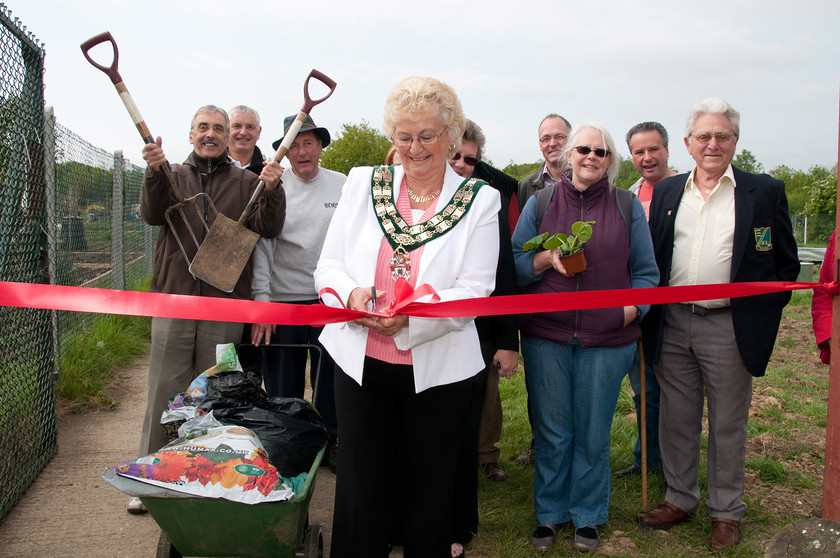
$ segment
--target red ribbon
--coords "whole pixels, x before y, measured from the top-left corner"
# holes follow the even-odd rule
[[[220,298],[24,283],[0,282],[0,305],[14,307],[233,322],[316,326],[354,320],[364,316],[387,316],[402,314],[418,317],[451,317],[517,314],[718,299],[809,289],[822,289],[832,296],[837,296],[840,286],[837,281],[829,283],[777,282],[760,282],[540,294],[503,296],[439,302],[439,296],[429,285],[422,285],[415,290],[406,282],[396,284],[394,302],[388,312],[362,312],[322,305],[300,305]],[[431,302],[419,303],[418,299],[432,294]],[[329,288],[326,292],[338,296]]]
[[[407,306],[427,295],[431,295],[430,303],[435,303],[439,302],[440,298],[436,291],[427,284],[423,284],[415,290],[408,281],[401,277],[396,280],[394,290],[394,298],[391,305],[387,308],[380,311],[363,312],[363,315],[378,317],[391,317]],[[318,293],[321,300],[328,294],[334,296],[345,310],[347,308],[344,302],[335,290],[329,287],[325,287]]]

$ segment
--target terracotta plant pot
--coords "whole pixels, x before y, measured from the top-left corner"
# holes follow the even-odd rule
[[[561,256],[560,258],[567,272],[570,276],[583,272],[586,268],[586,262],[583,250],[567,256]]]

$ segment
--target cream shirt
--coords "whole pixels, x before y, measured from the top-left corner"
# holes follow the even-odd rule
[[[669,286],[678,286],[729,283],[733,250],[735,220],[734,177],[731,164],[705,200],[694,182],[696,167],[689,175],[679,207],[675,223],[673,252]],[[695,301],[698,305],[708,308],[722,308],[730,305],[729,299]]]

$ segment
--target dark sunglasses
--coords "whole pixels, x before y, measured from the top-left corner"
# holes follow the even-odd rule
[[[470,156],[464,156],[463,159],[466,164],[471,166],[475,166],[477,164],[478,160],[477,158]],[[458,160],[462,157],[459,151],[452,158],[452,160]]]
[[[612,153],[610,151],[602,148],[593,149],[587,146],[575,146],[574,149],[580,154],[584,156],[588,155],[594,151],[595,157],[604,158]]]

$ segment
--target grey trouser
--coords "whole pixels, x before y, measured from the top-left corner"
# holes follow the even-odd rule
[[[139,455],[144,456],[157,450],[168,443],[160,423],[161,414],[168,408],[169,399],[187,390],[191,381],[204,371],[216,364],[216,345],[222,343],[240,343],[243,327],[243,323],[233,323],[156,317],[152,319],[150,364],[149,368],[147,404],[140,444]]]
[[[668,304],[664,313],[665,322],[660,361],[654,367],[661,392],[660,407],[660,445],[667,488],[665,500],[687,512],[695,513],[700,497],[699,472],[704,394],[707,401],[709,429],[707,456],[707,480],[709,499],[706,505],[710,516],[739,520],[746,514],[746,505],[741,499],[745,485],[745,459],[748,415],[752,393],[752,377],[743,364],[736,344],[730,309],[719,310],[704,316],[692,314],[686,305]]]

